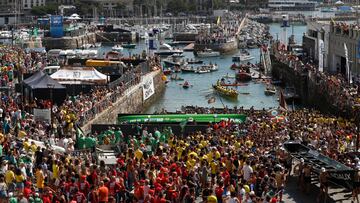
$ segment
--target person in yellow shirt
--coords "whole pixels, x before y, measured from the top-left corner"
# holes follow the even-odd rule
[[[36,142],[31,142],[31,146],[30,147],[33,153],[35,153],[36,152],[38,147],[37,146],[35,143]]]
[[[44,181],[45,177],[42,170],[41,171],[41,166],[38,166],[37,169],[35,176],[36,176],[36,185],[39,190],[39,191],[41,194],[44,188]]]
[[[23,192],[24,187],[24,183],[23,183],[25,180],[25,178],[20,169],[16,169],[15,174],[15,176],[16,188],[18,192]]]
[[[23,141],[23,146],[26,152],[28,152],[30,148],[30,144],[27,137],[26,139],[25,137],[24,143]]]
[[[14,168],[11,164],[8,169],[5,173],[5,181],[9,189],[9,190],[14,189],[14,187],[15,173],[13,171]]]
[[[59,170],[58,161],[56,160],[54,160],[52,166],[53,175],[53,179],[55,180],[59,178]]]

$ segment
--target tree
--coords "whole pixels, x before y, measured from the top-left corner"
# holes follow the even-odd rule
[[[43,16],[49,14],[56,14],[58,10],[58,4],[52,3],[50,3],[44,6],[40,6],[32,7],[31,11],[31,15],[32,14],[36,16]]]
[[[187,5],[184,0],[170,0],[167,6],[167,11],[172,13],[187,12],[188,8]]]

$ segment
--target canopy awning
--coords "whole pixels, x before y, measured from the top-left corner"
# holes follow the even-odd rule
[[[102,85],[107,83],[108,81],[108,76],[105,75],[97,71],[95,68],[91,67],[66,67],[59,70],[50,76],[52,78],[62,84],[83,84],[81,83],[89,84],[93,84]]]

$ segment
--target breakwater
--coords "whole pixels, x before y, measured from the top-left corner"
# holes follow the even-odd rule
[[[131,87],[124,92],[123,96],[119,98],[114,102],[108,106],[100,113],[93,119],[81,127],[84,132],[90,132],[92,124],[116,124],[118,114],[135,113],[140,113],[144,111],[162,95],[165,89],[165,83],[162,79],[163,74],[161,70],[157,70],[149,73],[141,77],[141,82]],[[148,90],[153,89],[148,85],[149,81],[152,81],[154,93],[147,97],[149,98],[143,98]]]
[[[71,49],[82,48],[80,47],[86,44],[95,44],[96,42],[96,37],[95,33],[86,33],[86,34],[75,36],[66,36],[61,38],[57,38],[47,37],[43,38],[43,45],[47,50],[54,49]]]

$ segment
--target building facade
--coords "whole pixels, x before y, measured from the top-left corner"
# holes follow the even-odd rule
[[[322,57],[323,69],[325,71],[329,71],[328,69],[329,45],[329,40],[330,24],[325,22],[312,21],[308,21],[310,22],[307,22],[307,31],[308,32],[304,33],[303,40],[303,49],[306,54],[316,62],[319,63],[319,58],[321,59]],[[322,40],[324,44],[323,50],[319,50],[319,44]],[[319,55],[321,54],[322,56]]]
[[[46,2],[45,0],[21,0],[22,9],[25,10],[30,10],[34,7],[41,6],[45,6]]]
[[[329,40],[332,43],[329,43],[329,55],[328,59],[329,67],[329,71],[334,73],[339,72],[345,75],[346,71],[346,60],[344,44],[346,44],[348,51],[348,59],[350,68],[350,72],[351,72],[353,76],[360,74],[360,51],[359,47],[360,43],[360,29],[358,26],[350,25],[342,23],[335,23],[333,21],[330,25]]]

